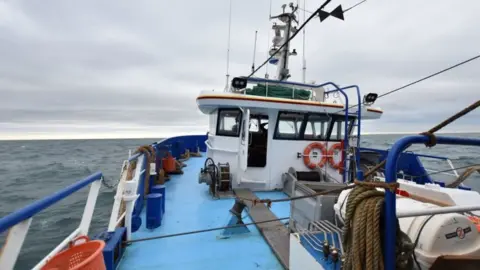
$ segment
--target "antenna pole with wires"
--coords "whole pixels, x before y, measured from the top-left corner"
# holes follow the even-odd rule
[[[231,31],[231,25],[232,7],[232,0],[230,0],[229,7],[229,14],[228,33],[227,52],[226,74],[226,83],[224,91],[227,92],[229,87],[229,64],[230,49]]]
[[[252,73],[255,69],[255,62],[256,50],[257,38],[258,30],[255,31],[254,47],[253,55],[252,68]]]
[[[303,64],[302,71],[302,79],[303,83],[306,83],[306,62],[305,41],[306,37],[305,28],[302,29],[303,37],[303,42],[302,55],[303,53],[302,60]],[[303,22],[301,23],[305,22],[306,18],[306,0],[303,0]]]
[[[294,50],[291,54],[288,50],[290,41],[316,16],[320,17],[320,22],[322,22],[326,19],[331,16],[344,21],[343,10],[341,4],[331,12],[327,12],[322,10],[331,0],[326,0],[322,5],[305,20],[299,28],[291,28],[291,22],[293,21],[297,22],[295,17],[295,13],[299,6],[294,7],[291,3],[292,12],[288,13],[283,12],[283,13],[277,16],[271,17],[271,19],[278,19],[287,25],[274,25],[274,29],[276,33],[274,40],[274,47],[270,51],[270,57],[269,57],[246,78],[252,77],[255,73],[268,63],[272,58],[280,56],[279,69],[277,80],[283,80],[289,77],[287,65],[288,65],[288,56],[296,54]],[[288,29],[283,29],[287,35],[283,38],[280,35],[279,30],[283,27]],[[277,48],[278,40],[281,39],[283,44]],[[286,5],[284,5],[282,9],[285,9]],[[292,35],[289,34],[291,30]]]

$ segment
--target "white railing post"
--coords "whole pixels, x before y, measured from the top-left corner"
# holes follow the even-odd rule
[[[87,200],[79,227],[81,234],[86,235],[88,235],[89,228],[91,223],[96,203],[100,188],[102,183],[100,182],[103,180],[97,180],[91,184]]]
[[[458,179],[459,175],[451,160],[450,159],[446,159],[447,162],[452,169],[453,172]]]
[[[136,193],[136,186],[138,183],[134,181],[126,181],[125,184],[125,188],[123,196],[123,200],[124,200],[126,205],[125,216],[125,225],[127,233],[127,241],[131,239],[131,227],[132,216],[136,199],[140,196]],[[139,177],[137,175],[134,179]]]
[[[2,270],[11,270],[15,265],[16,261],[18,257],[27,234],[33,218],[29,218],[25,220],[10,228],[8,235],[1,251],[0,258],[0,265]]]
[[[121,175],[119,183],[117,187],[114,203],[112,209],[111,215],[108,227],[108,232],[113,232],[118,224],[120,207],[121,207],[121,203],[123,199],[124,184],[126,180],[127,176],[128,166],[127,167],[123,166]]]

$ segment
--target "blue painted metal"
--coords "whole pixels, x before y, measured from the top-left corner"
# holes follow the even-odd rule
[[[5,216],[0,219],[0,233],[1,233],[7,230],[11,227],[35,215],[54,204],[74,193],[92,183],[102,178],[102,172],[98,172],[91,175],[86,178],[79,181],[53,194],[35,202],[20,209],[10,214]]]
[[[428,158],[444,160],[448,160],[448,158],[446,157],[431,155],[421,154],[415,153],[411,151],[405,151],[405,153],[410,153],[415,155],[419,157],[424,157]]]
[[[384,225],[385,223],[384,248],[384,265],[386,270],[395,270],[395,250],[396,228],[397,224],[396,217],[396,194],[386,189],[385,200],[385,218]],[[385,168],[387,169],[385,174],[387,183],[394,183],[397,179],[397,162],[402,152],[413,144],[421,144],[426,143],[430,140],[427,136],[421,135],[415,135],[402,138],[393,145],[387,157]],[[437,144],[441,144],[473,146],[480,146],[480,139],[466,138],[461,138],[442,136],[437,136],[436,139]]]
[[[226,239],[218,239],[219,231],[215,231],[162,239],[132,243],[128,248],[118,268],[119,270],[154,269],[205,269],[218,270],[229,269],[233,270],[248,269],[283,269],[276,257],[255,226],[249,226],[250,233]],[[189,159],[182,175],[171,175],[171,180],[165,184],[169,195],[165,198],[170,212],[175,213],[175,217],[162,219],[162,226],[150,231],[144,225],[136,232],[131,235],[133,239],[191,231],[201,229],[225,226],[226,219],[230,217],[229,211],[234,203],[234,199],[215,199],[210,196],[206,185],[199,185],[196,180],[200,169],[204,166],[205,157]],[[274,203],[271,209],[277,217],[288,217],[290,212],[289,202]],[[287,198],[288,196],[281,191],[254,193],[260,198]],[[246,224],[252,221],[247,214],[243,219]],[[146,213],[145,208],[141,215],[145,221]]]
[[[158,193],[154,193],[147,195],[146,218],[146,228],[151,230],[157,228],[161,226],[162,212],[162,194]]]
[[[413,176],[413,178],[408,180],[414,181],[419,184],[433,183],[433,181],[428,173],[417,156],[419,155],[412,152],[403,152],[400,156],[397,162],[397,178],[401,178],[405,175]],[[389,152],[389,150],[385,150],[370,148],[360,148],[360,152],[366,151],[379,153],[380,155],[378,162],[380,162],[386,159]],[[398,172],[403,171],[403,175],[398,173]]]
[[[142,155],[145,155],[143,161],[140,165],[140,171],[142,172],[139,177],[139,181],[137,190],[137,194],[139,195],[138,199],[135,202],[132,218],[140,215],[144,205],[144,199],[145,193],[144,195],[145,185],[145,181],[147,181],[150,179],[146,179],[146,174],[147,176],[145,169],[147,168],[147,164],[148,160],[145,154]]]
[[[142,224],[142,220],[140,216],[138,215],[134,215],[136,216],[132,216],[132,220],[131,224],[132,226],[131,231],[132,233],[137,231],[141,226]]]
[[[356,89],[357,97],[357,108],[358,106],[357,113],[357,146],[356,144],[357,149],[356,162],[356,167],[357,171],[360,170],[360,155],[358,155],[358,148],[360,147],[361,135],[361,129],[362,113],[361,115],[362,107],[361,108],[362,103],[360,89],[357,85],[350,85],[352,86],[343,87],[342,90],[347,90],[352,88]],[[344,167],[346,166],[345,162],[343,163]],[[335,90],[331,90],[333,91],[328,91],[330,92],[337,91]],[[348,111],[346,111],[346,115],[348,115]],[[346,122],[346,125],[348,125],[348,122]],[[348,108],[348,104],[346,107]],[[352,125],[355,125],[355,121],[354,124]]]
[[[120,227],[115,229],[115,231],[110,233],[106,231],[94,237],[93,239],[103,240],[106,244],[103,250],[103,254],[106,270],[115,270],[117,267],[124,253],[124,245],[121,243],[126,240],[126,227]]]
[[[445,182],[441,181],[434,181],[434,183],[440,185],[441,187],[445,187]]]
[[[152,189],[155,184],[156,175],[150,175],[149,179],[148,192],[148,193],[152,193]]]
[[[205,141],[207,140],[207,136],[206,134],[204,135],[194,135],[178,136],[164,139],[156,143],[158,147],[165,146],[169,148],[173,147],[174,143],[178,142],[182,142],[181,143],[185,149],[190,149],[190,151],[196,151],[197,147],[201,149],[199,150],[206,153],[206,146]]]
[[[364,180],[364,172],[361,170],[357,170],[356,176],[357,180],[362,181]]]
[[[330,256],[326,258],[325,257],[323,252],[316,250],[312,247],[311,243],[315,243],[311,239],[305,236],[300,236],[300,242],[305,249],[309,252],[322,267],[323,269],[328,270],[341,270],[341,261],[334,262]],[[318,243],[323,243],[323,241],[327,240],[331,246],[333,242],[335,247],[340,247],[340,240],[336,234],[332,233],[326,233],[326,240],[323,232],[321,233],[317,233],[313,235],[318,239]],[[338,251],[339,259],[342,255],[339,249]]]
[[[152,189],[151,193],[157,193],[162,194],[162,213],[165,213],[165,206],[166,190],[166,186],[164,185],[156,185],[152,187]]]

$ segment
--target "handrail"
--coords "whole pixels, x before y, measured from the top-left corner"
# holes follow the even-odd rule
[[[356,158],[356,166],[357,171],[361,170],[360,165],[360,157],[359,152],[358,154],[361,138],[361,112],[362,106],[361,101],[360,88],[356,85],[350,85],[352,86],[343,87],[342,90],[346,90],[348,89],[355,88],[356,89],[358,106],[357,115],[357,141],[356,150],[357,152],[355,156]],[[336,90],[334,90],[326,92],[327,93],[335,91]],[[346,105],[347,111],[348,109],[348,105]],[[354,120],[353,125],[356,124]],[[348,116],[348,111],[346,113]],[[346,122],[346,126],[347,124],[349,122]],[[345,163],[344,166],[346,165]]]
[[[91,184],[84,210],[79,226],[65,239],[37,264],[33,269],[39,269],[50,259],[61,250],[75,237],[80,234],[84,235],[88,235],[89,228],[91,223],[96,202],[102,182],[102,172],[97,172],[53,194],[24,207],[0,219],[0,233],[4,231],[9,230],[7,238],[2,248],[0,255],[0,267],[5,270],[13,269],[19,255],[34,216],[43,210],[85,187]]]
[[[423,157],[435,159],[445,160],[449,160],[449,158],[440,156],[429,155],[423,154],[419,154],[412,151],[405,151],[405,153],[410,153],[415,155],[419,157]]]
[[[343,150],[345,154],[349,146],[348,143],[348,122],[349,112],[348,114],[349,108],[349,102],[348,97],[341,87],[340,89],[335,83],[331,82],[326,82],[322,84],[317,87],[322,87],[328,85],[330,85],[334,87],[338,91],[342,93],[342,94],[345,98],[345,120],[344,141],[344,148]],[[344,184],[346,181],[346,174],[347,170],[343,170],[342,173],[342,178]],[[342,162],[342,166],[345,168],[346,161],[344,158]]]
[[[289,81],[284,81],[274,80],[259,78],[249,77],[251,78],[246,78],[248,83],[249,82],[266,83],[278,84],[291,85],[303,87],[314,88],[319,88],[325,85],[323,84],[317,85],[311,84],[307,84]]]
[[[385,193],[385,214],[384,221],[385,226],[384,244],[385,248],[384,253],[384,265],[386,270],[394,270],[396,261],[395,256],[395,247],[397,219],[396,208],[396,194],[393,192],[387,189]],[[387,183],[395,183],[397,180],[396,174],[397,170],[397,161],[401,153],[412,144],[420,144],[429,142],[429,137],[424,135],[414,135],[412,136],[403,137],[394,144],[388,154],[385,167],[386,171],[385,175]],[[472,146],[480,146],[480,139],[450,137],[442,136],[436,136],[436,143],[439,144],[459,145]]]
[[[2,217],[0,220],[0,233],[1,233],[7,230],[11,227],[21,222],[30,218],[45,209],[61,200],[65,198],[86,186],[102,178],[102,172],[98,172],[91,175],[86,178],[75,183],[53,194],[35,202],[6,216]]]

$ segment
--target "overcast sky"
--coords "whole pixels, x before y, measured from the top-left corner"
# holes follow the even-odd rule
[[[179,133],[206,133],[207,118],[197,110],[195,99],[201,90],[210,89],[224,90],[228,25],[228,0],[196,1],[100,1],[96,0],[68,1],[24,1],[2,0],[0,4],[0,138],[119,137],[161,137]],[[313,20],[306,28],[307,79],[318,82],[333,81],[343,86],[357,83],[364,92],[383,93],[478,54],[480,40],[479,1],[401,1],[369,0],[345,14],[345,21],[329,18],[325,21]],[[376,105],[385,110],[381,120],[371,121],[363,125],[365,132],[386,132],[423,131],[478,99],[480,95],[480,59],[379,100]],[[254,32],[258,29],[257,65],[267,57],[268,34],[271,26],[268,20],[269,0],[233,0],[230,69],[231,76],[249,75],[253,53]],[[449,130],[480,131],[480,112],[475,112],[451,126]],[[291,60],[292,80],[301,80],[302,38],[299,34],[292,45],[300,54]],[[346,9],[358,0],[333,0],[325,10],[331,10],[341,3]],[[323,1],[307,0],[307,10],[315,10]],[[273,14],[278,13],[284,1],[273,0]],[[271,65],[268,70],[273,74],[275,68]],[[264,77],[264,68],[257,74]]]

